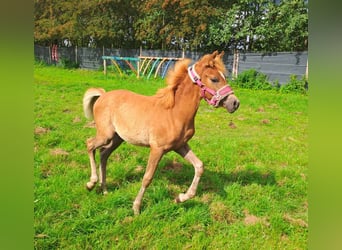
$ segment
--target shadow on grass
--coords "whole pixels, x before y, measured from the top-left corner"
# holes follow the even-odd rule
[[[197,195],[201,195],[201,193],[214,193],[219,195],[223,197],[226,197],[225,187],[233,183],[237,183],[243,186],[246,186],[251,184],[266,185],[276,185],[275,173],[271,170],[265,171],[266,170],[261,170],[255,167],[256,168],[234,170],[228,173],[218,172],[207,169],[205,169],[200,181],[197,192]],[[194,170],[192,165],[186,163],[180,170],[177,162],[174,171],[172,167],[175,163],[170,162],[165,166],[161,166],[161,175],[165,174],[170,183],[182,186],[186,185],[190,185],[194,176]]]
[[[201,195],[203,193],[214,193],[223,197],[227,196],[225,189],[226,186],[235,183],[245,186],[253,184],[264,185],[276,185],[275,173],[270,170],[259,169],[256,167],[248,167],[250,168],[234,169],[228,173],[212,171],[206,168],[198,186],[197,195]],[[154,177],[155,180],[164,180],[173,185],[178,186],[181,192],[185,192],[192,182],[194,175],[194,169],[192,165],[187,163],[183,164],[166,157],[160,164]],[[127,172],[125,175],[118,179],[115,178],[107,182],[107,187],[109,192],[119,189],[123,185],[136,182],[141,183],[145,171],[145,167],[138,171],[134,170]],[[174,192],[170,191],[170,195],[178,195]]]

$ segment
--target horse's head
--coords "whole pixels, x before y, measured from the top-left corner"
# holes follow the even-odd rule
[[[188,68],[188,72],[191,79],[195,83],[200,87],[201,91],[201,96],[211,105],[217,107],[221,106],[226,108],[229,113],[235,112],[238,108],[240,103],[237,97],[235,96],[233,91],[226,81],[225,75],[226,71],[222,58],[224,52],[222,51],[219,55],[217,50],[211,54],[204,55],[198,62]]]

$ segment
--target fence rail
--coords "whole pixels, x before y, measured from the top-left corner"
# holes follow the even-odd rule
[[[308,55],[307,51],[301,52],[286,52],[264,53],[235,53],[231,51],[226,51],[223,60],[231,78],[244,71],[252,68],[267,75],[270,81],[277,81],[281,84],[288,82],[291,75],[296,75],[298,78],[307,77],[308,68]],[[137,60],[142,57],[173,58],[181,58],[183,57],[190,58],[195,61],[199,59],[204,53],[199,52],[181,51],[144,50],[138,49],[119,49],[97,48],[60,47],[57,50],[59,60],[65,60],[79,64],[80,68],[93,69],[100,69],[103,65],[103,56],[127,58],[137,58]],[[51,64],[53,63],[51,56],[51,47],[47,47],[34,45],[34,54],[36,59]],[[166,73],[161,68],[160,73],[161,77],[161,72]]]

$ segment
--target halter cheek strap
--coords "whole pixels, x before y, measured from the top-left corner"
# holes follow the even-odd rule
[[[220,101],[226,97],[227,96],[234,93],[230,86],[228,85],[223,86],[223,87],[216,91],[205,86],[201,80],[199,75],[197,73],[194,68],[195,64],[189,67],[188,68],[188,73],[192,81],[198,85],[201,89],[201,97],[205,99],[207,103],[215,107],[218,107]],[[207,91],[209,93],[213,96],[210,100],[204,96]],[[221,72],[220,73],[223,75]]]

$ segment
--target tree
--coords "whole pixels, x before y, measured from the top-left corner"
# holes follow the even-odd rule
[[[215,12],[215,6],[211,5],[208,0],[151,0],[149,1],[143,1],[139,10],[140,15],[135,24],[136,31],[136,39],[148,47],[160,47],[168,49],[174,48],[179,49],[185,48],[190,49],[200,48],[207,45],[203,42],[207,32],[207,24]]]
[[[87,0],[80,1],[68,0],[64,1],[50,0],[35,0],[34,16],[35,20],[35,26],[34,35],[35,41],[44,44],[49,43],[53,40],[58,39],[59,41],[67,39],[74,45],[85,46],[102,46],[129,47],[134,46],[134,32],[133,28],[134,18],[136,14],[136,9],[131,6],[132,1],[121,1],[101,0],[97,1]],[[94,43],[90,44],[91,40]]]
[[[206,51],[216,49],[240,49],[246,51],[279,51],[306,50],[308,37],[308,11],[307,0],[283,0],[279,3],[274,0],[134,0],[127,1],[123,0],[67,0],[63,1],[51,0],[35,0],[34,16],[35,22],[34,38],[36,43],[48,44],[57,39],[60,43],[66,39],[74,45],[99,47],[136,48],[142,45],[144,48],[165,49],[181,49]]]
[[[136,30],[135,34],[135,38],[139,43],[145,47],[150,48],[164,48],[165,42],[166,37],[161,34],[161,29],[164,29],[165,23],[166,11],[161,8],[162,1],[154,0],[149,1],[144,1],[138,6],[139,12],[138,10],[139,15],[136,20],[134,24],[134,29]]]
[[[287,24],[283,26],[284,30],[286,44],[284,44],[284,50],[307,50],[308,46],[308,8],[307,1],[303,0],[288,0],[290,1],[285,1],[281,3],[280,8],[280,12],[286,16],[285,20],[283,24]]]
[[[238,0],[229,10],[222,10],[222,15],[209,25],[210,39],[209,44],[231,49],[238,49],[247,51],[264,51],[303,50],[307,49],[308,26],[307,5],[305,0],[284,0],[279,4],[275,4],[274,0],[256,0],[252,1],[246,0]]]

